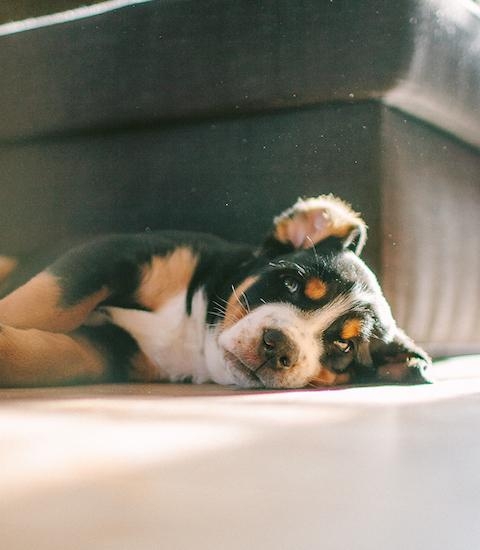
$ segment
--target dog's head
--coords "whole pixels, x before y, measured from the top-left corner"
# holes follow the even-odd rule
[[[366,225],[348,204],[332,196],[322,196],[300,201],[275,219],[273,229],[257,253],[257,261],[242,281],[232,287],[219,328],[218,340],[228,370],[237,384],[246,387],[291,388],[313,385],[331,385],[376,381],[414,383],[427,381],[426,370],[430,363],[429,357],[398,329],[375,277],[359,256],[366,239]]]

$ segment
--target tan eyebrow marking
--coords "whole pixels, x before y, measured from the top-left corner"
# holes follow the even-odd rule
[[[305,287],[304,294],[309,298],[313,300],[318,300],[322,298],[326,295],[328,289],[327,284],[323,281],[315,277],[311,277],[308,281]]]
[[[356,317],[352,319],[346,320],[342,327],[341,336],[342,339],[346,340],[360,336],[362,329],[362,321]]]

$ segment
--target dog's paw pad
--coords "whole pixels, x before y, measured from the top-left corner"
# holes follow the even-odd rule
[[[359,235],[362,247],[365,239],[366,225],[358,214],[345,202],[331,195],[322,195],[315,198],[303,199],[299,198],[293,206],[274,219],[275,228],[274,233],[277,240],[283,243],[290,243],[296,248],[311,248],[317,243],[330,237],[334,237],[343,240],[347,246]]]

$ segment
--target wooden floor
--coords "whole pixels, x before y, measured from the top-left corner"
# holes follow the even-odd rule
[[[0,391],[0,548],[7,550],[147,549],[296,550],[308,549],[375,550],[472,550],[480,546],[480,358],[453,360],[436,367],[439,381],[432,386],[357,388],[329,391],[244,392],[213,386],[164,385],[99,386],[58,389]]]

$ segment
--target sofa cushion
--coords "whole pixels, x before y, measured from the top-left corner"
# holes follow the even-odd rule
[[[158,120],[227,113],[240,113],[338,101],[354,102],[366,99],[385,99],[391,104],[450,131],[479,146],[480,140],[479,86],[474,84],[480,79],[478,7],[471,2],[453,3],[449,0],[412,0],[387,4],[381,0],[291,3],[287,0],[269,0],[259,3],[224,0],[156,0],[140,2],[110,1],[91,7],[91,18],[87,9],[73,10],[61,18],[0,25],[0,69],[2,76],[0,91],[0,139],[14,139],[28,136],[151,123]],[[108,10],[98,14],[98,7]]]

